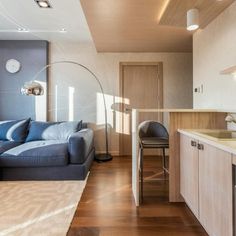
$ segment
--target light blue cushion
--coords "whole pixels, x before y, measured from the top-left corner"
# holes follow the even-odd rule
[[[68,140],[71,134],[72,134],[80,130],[82,126],[82,121],[76,122],[78,121],[68,122],[44,122],[32,121],[30,125],[30,129],[26,141],[27,142],[39,140]]]
[[[29,119],[19,120],[0,121],[0,140],[4,140],[20,142],[24,142],[25,139],[27,135],[28,127],[30,121],[30,117]]]

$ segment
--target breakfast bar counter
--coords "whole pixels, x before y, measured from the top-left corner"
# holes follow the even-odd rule
[[[226,129],[226,125],[225,118],[227,114],[233,111],[220,110],[206,109],[133,109],[132,112],[132,189],[135,200],[136,205],[139,206],[139,151],[139,147],[138,126],[140,122],[139,117],[140,113],[150,113],[155,112],[164,113],[168,113],[169,139],[169,145],[170,143],[169,152],[169,202],[182,202],[183,200],[180,194],[180,151],[179,142],[180,144],[178,129]]]

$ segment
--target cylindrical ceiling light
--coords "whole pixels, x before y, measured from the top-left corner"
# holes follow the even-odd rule
[[[191,31],[195,30],[199,28],[199,10],[197,9],[190,9],[189,11],[188,9],[187,16],[187,30]]]

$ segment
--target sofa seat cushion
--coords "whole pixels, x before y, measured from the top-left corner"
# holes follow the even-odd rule
[[[10,141],[4,141],[0,140],[0,154],[1,154],[9,150],[10,149],[20,145],[21,143],[22,142]]]
[[[0,157],[0,167],[37,167],[60,166],[64,166],[68,164],[68,143],[66,142],[55,140],[50,140],[46,141],[36,141],[25,143],[21,145],[11,149],[3,153]]]

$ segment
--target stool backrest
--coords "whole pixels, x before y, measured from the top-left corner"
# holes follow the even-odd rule
[[[141,123],[138,128],[139,132],[139,138],[150,137],[157,137],[167,139],[169,138],[169,135],[167,129],[160,123],[156,121],[145,121]]]

